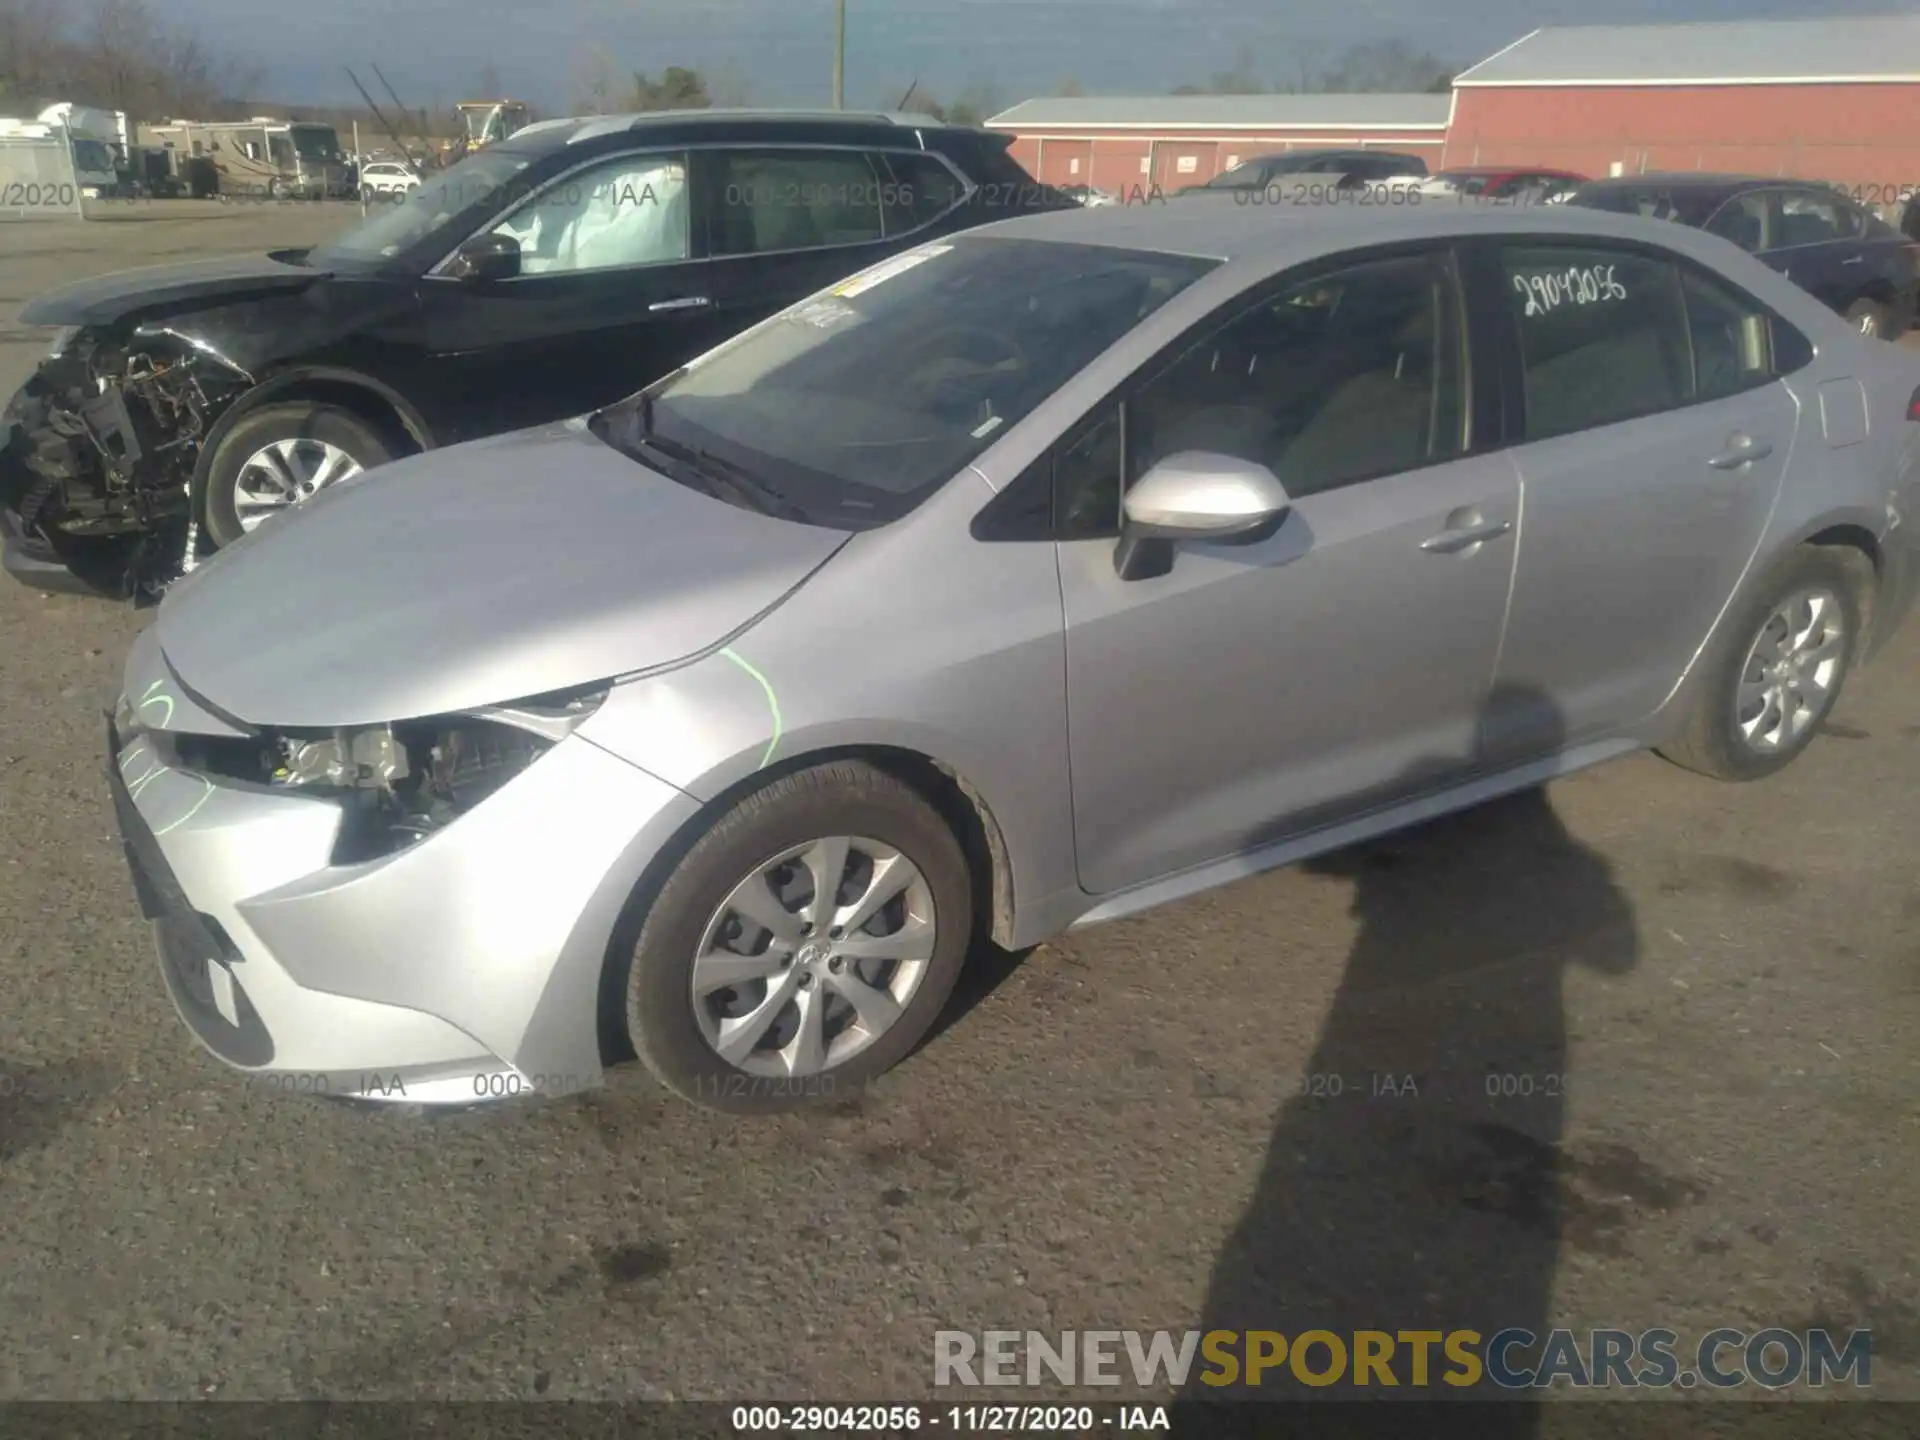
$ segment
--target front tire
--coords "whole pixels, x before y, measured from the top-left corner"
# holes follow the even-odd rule
[[[670,1091],[703,1106],[732,1113],[772,1113],[845,1098],[907,1056],[939,1017],[964,963],[973,929],[971,877],[961,844],[933,806],[909,785],[864,762],[838,761],[790,774],[738,803],[692,846],[653,899],[632,953],[624,991],[628,1036],[643,1065]]]
[[[1836,705],[1862,639],[1862,566],[1871,571],[1864,557],[1835,547],[1808,545],[1797,548],[1729,619],[1708,657],[1684,735],[1657,752],[1671,762],[1717,779],[1741,782],[1781,771],[1806,748]]]
[[[340,407],[309,402],[264,405],[238,421],[219,444],[209,467],[203,505],[205,533],[216,548],[229,545],[270,517],[301,502],[320,489],[394,458],[390,443],[365,419]]]

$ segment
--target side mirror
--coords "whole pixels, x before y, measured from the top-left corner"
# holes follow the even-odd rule
[[[1126,493],[1123,503],[1125,523],[1114,561],[1122,579],[1152,578],[1171,569],[1173,544],[1184,539],[1217,543],[1254,543],[1275,533],[1292,506],[1286,489],[1268,467],[1238,457],[1206,451],[1183,451],[1162,459]]]
[[[521,268],[521,250],[519,242],[511,236],[498,233],[487,233],[473,238],[459,248],[447,264],[447,274],[452,278],[468,282],[480,282],[510,279],[519,275]]]

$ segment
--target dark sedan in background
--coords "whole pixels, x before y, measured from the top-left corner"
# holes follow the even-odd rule
[[[1706,230],[1738,245],[1819,298],[1867,335],[1892,340],[1904,335],[1913,325],[1920,279],[1920,244],[1830,187],[1813,181],[1699,174],[1646,174],[1590,182],[1570,194],[1567,204],[1670,220]]]
[[[29,584],[151,599],[203,550],[224,546],[317,491],[400,455],[584,413],[622,398],[802,297],[910,248],[977,224],[1075,203],[1032,180],[1006,152],[1011,138],[909,115],[708,111],[558,120],[538,123],[421,182],[409,195],[326,247],[104,275],[39,298],[21,312],[24,324],[63,327],[52,352],[0,417],[0,532],[6,569]]]
[[[1179,195],[1265,191],[1288,182],[1312,183],[1312,177],[1334,177],[1332,183],[1347,189],[1375,181],[1427,176],[1428,168],[1422,157],[1406,153],[1367,149],[1309,148],[1251,157],[1201,184],[1181,188]]]

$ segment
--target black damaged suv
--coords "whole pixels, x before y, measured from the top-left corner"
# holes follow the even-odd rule
[[[1007,154],[1008,137],[915,117],[845,112],[706,112],[543,121],[468,157],[328,246],[107,276],[66,287],[26,306],[23,323],[63,327],[52,352],[0,417],[0,531],[6,569],[27,584],[149,600],[197,556],[227,544],[319,488],[400,455],[584,413],[619,399],[792,302],[880,260],[952,232],[1033,210],[1072,208],[1072,200],[1037,183]]]

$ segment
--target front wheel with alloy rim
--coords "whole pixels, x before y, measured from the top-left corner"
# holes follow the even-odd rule
[[[904,1059],[939,1017],[964,962],[973,928],[971,879],[963,848],[939,812],[912,786],[864,762],[840,761],[797,772],[740,801],[692,846],[653,898],[631,955],[624,989],[628,1036],[637,1055],[658,1080],[683,1098],[731,1112],[766,1113],[853,1097],[861,1085]]]
[[[272,517],[311,497],[314,493],[391,459],[393,452],[386,438],[363,418],[341,407],[305,402],[266,405],[242,417],[220,441],[209,466],[203,508],[205,530],[214,547],[228,546]]]
[[[1706,663],[1685,735],[1658,753],[1686,768],[1724,780],[1756,779],[1779,771],[1804,751],[1837,702],[1861,640],[1862,587],[1872,576],[1872,564],[1856,552],[1833,546],[1800,546],[1729,620]]]

